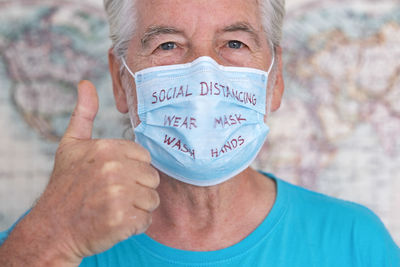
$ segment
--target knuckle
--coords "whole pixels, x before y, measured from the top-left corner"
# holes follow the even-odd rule
[[[124,211],[120,209],[116,209],[118,210],[114,210],[114,212],[112,212],[112,216],[109,216],[107,219],[107,225],[109,228],[113,228],[122,225],[124,221]]]
[[[115,187],[108,188],[102,192],[101,200],[99,208],[101,207],[101,216],[104,220],[105,224],[109,227],[112,227],[122,223],[124,219],[125,215],[126,205],[121,199],[119,195],[122,190],[120,186],[113,186]]]
[[[123,139],[115,139],[116,144],[118,144],[120,146],[125,147],[129,147],[133,145],[131,144],[136,144],[132,141]]]
[[[103,176],[114,176],[118,174],[121,170],[123,168],[123,164],[121,162],[117,161],[107,161],[109,162],[105,162],[101,168],[100,171]]]
[[[121,194],[124,190],[124,187],[121,185],[111,185],[107,188],[106,192],[107,196],[111,199],[117,198],[117,197],[121,195]],[[118,204],[115,205],[118,207]]]
[[[64,159],[69,158],[70,154],[71,154],[71,150],[66,144],[62,143],[60,143],[56,151],[55,156],[56,159]]]
[[[57,157],[61,157],[66,151],[65,146],[64,144],[60,144],[56,151],[56,152],[55,156]]]
[[[103,154],[107,155],[112,149],[113,145],[111,140],[103,139],[98,139],[94,144],[94,151],[98,154]]]

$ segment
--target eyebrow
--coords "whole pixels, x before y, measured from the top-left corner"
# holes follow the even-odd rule
[[[238,22],[223,28],[222,32],[235,32],[240,31],[244,32],[249,33],[259,47],[260,45],[260,40],[256,30],[249,24],[246,22]]]
[[[183,31],[170,26],[160,26],[156,25],[158,26],[151,26],[146,30],[141,39],[141,41],[142,47],[146,47],[150,41],[157,37],[157,36],[165,34],[179,34],[184,35]],[[235,32],[240,31],[244,32],[249,33],[259,47],[260,43],[260,40],[256,30],[249,24],[245,22],[238,22],[223,28],[221,32]]]
[[[177,29],[173,27],[167,26],[150,26],[145,32],[142,37],[141,40],[142,47],[146,47],[149,42],[153,39],[160,35],[165,34],[184,34],[183,31]]]

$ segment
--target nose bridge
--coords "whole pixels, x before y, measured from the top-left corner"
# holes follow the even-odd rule
[[[215,46],[215,40],[210,36],[205,36],[200,34],[200,36],[196,38],[193,38],[190,47],[190,51],[188,54],[188,58],[186,59],[189,63],[190,62],[198,58],[203,56],[207,56],[215,60],[217,63],[221,63],[221,59],[219,56]]]

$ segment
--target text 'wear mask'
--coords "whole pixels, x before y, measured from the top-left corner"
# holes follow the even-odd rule
[[[251,68],[222,66],[209,57],[200,57],[191,63],[147,68],[133,74],[123,60],[124,65],[135,80],[138,106],[137,110],[141,123],[134,129],[136,142],[140,144],[150,152],[152,159],[152,165],[166,174],[183,182],[199,186],[209,186],[218,184],[225,181],[239,173],[249,166],[261,148],[269,131],[269,127],[264,122],[268,76],[273,65],[273,61],[268,72]],[[133,115],[130,111],[131,120],[133,126]]]

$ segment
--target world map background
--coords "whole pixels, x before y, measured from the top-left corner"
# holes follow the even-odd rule
[[[283,179],[325,194],[363,204],[378,214],[399,244],[400,240],[400,76],[400,8],[398,1],[338,1],[288,0],[284,32],[283,48],[286,90],[282,106],[268,121],[272,132],[254,164],[255,168],[274,173]],[[114,105],[107,63],[108,29],[101,1],[0,0],[0,231],[8,228],[40,195],[48,181],[58,140],[65,130],[76,99],[76,84],[82,79],[91,79],[99,90],[100,110],[95,122],[94,138],[129,138],[130,132],[126,117],[119,114]]]

